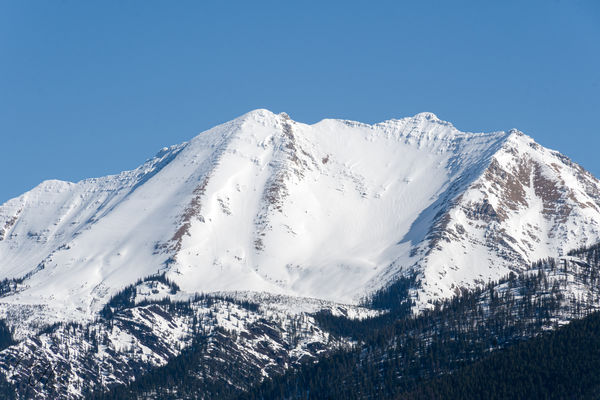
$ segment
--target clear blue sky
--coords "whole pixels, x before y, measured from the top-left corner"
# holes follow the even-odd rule
[[[370,123],[429,111],[467,131],[521,129],[545,146],[558,149],[600,177],[600,1],[380,1],[298,2],[224,1],[10,1],[0,0],[0,203],[37,185],[41,180],[54,178],[74,181],[134,168],[164,146],[181,142],[210,127],[259,107],[287,113],[295,120],[311,123],[327,117],[346,118]]]

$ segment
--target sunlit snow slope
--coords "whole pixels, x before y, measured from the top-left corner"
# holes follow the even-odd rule
[[[118,290],[144,276],[165,272],[186,292],[243,290],[271,292],[351,303],[414,269],[421,278],[419,305],[435,297],[452,295],[457,288],[481,283],[544,257],[600,239],[600,185],[596,179],[561,154],[543,148],[518,131],[487,133],[464,133],[429,113],[373,125],[341,120],[324,120],[311,126],[292,121],[287,115],[258,110],[202,133],[187,143],[164,149],[136,170],[76,183],[49,181],[0,206],[0,278],[19,279],[0,299],[4,313],[37,311],[76,318],[92,317]]]

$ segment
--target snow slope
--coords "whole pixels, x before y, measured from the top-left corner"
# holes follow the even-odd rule
[[[76,183],[49,181],[0,206],[0,278],[16,279],[0,300],[0,312],[33,325],[55,320],[84,320],[93,317],[115,292],[145,276],[165,272],[185,293],[223,291],[263,292],[351,303],[393,281],[397,276],[413,271],[420,273],[419,304],[423,306],[431,299],[452,295],[458,287],[476,285],[541,258],[600,239],[600,185],[594,177],[560,154],[541,147],[520,132],[464,133],[430,113],[371,125],[342,120],[324,120],[311,126],[293,121],[286,115],[257,110],[202,133],[188,142],[164,149],[136,170]]]

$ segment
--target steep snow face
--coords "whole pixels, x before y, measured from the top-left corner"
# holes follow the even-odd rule
[[[409,270],[422,272],[423,300],[452,294],[453,288],[488,280],[534,259],[599,239],[598,181],[560,154],[544,149],[525,136],[512,132],[464,133],[429,113],[373,125],[341,120],[324,120],[312,126],[295,122],[286,115],[257,110],[201,134],[186,143],[164,149],[138,169],[118,175],[72,183],[49,181],[0,207],[0,278],[17,278],[1,289],[4,315],[19,315],[35,325],[35,320],[86,319],[94,315],[118,290],[142,277],[164,272],[187,293],[221,291],[256,291],[352,303]]]
[[[312,126],[296,123],[284,115],[277,116],[264,112],[253,113],[247,131],[235,137],[210,173],[199,184],[198,197],[192,201],[186,212],[185,233],[177,237],[175,260],[170,276],[186,290],[255,290],[314,297],[344,302],[354,301],[385,282],[383,275],[397,258],[410,252],[411,244],[432,221],[433,215],[422,217],[418,227],[411,228],[416,217],[451,187],[458,190],[481,174],[493,154],[500,149],[506,134],[463,134],[430,114],[371,126],[348,121],[326,120]]]

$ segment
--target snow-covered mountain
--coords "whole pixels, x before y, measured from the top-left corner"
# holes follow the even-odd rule
[[[474,287],[543,258],[600,241],[600,181],[561,154],[542,147],[521,132],[464,133],[430,113],[371,125],[345,120],[324,120],[311,126],[293,121],[285,114],[276,115],[266,110],[257,110],[200,134],[186,143],[165,148],[139,168],[116,175],[77,182],[48,181],[0,206],[0,279],[6,278],[1,291],[0,312],[24,330],[58,321],[90,321],[118,291],[144,277],[164,273],[182,289],[177,295],[182,299],[197,292],[266,292],[288,296],[309,297],[341,303],[353,303],[402,276],[416,271],[420,279],[414,295],[420,308],[433,299],[452,296],[461,287]]]

